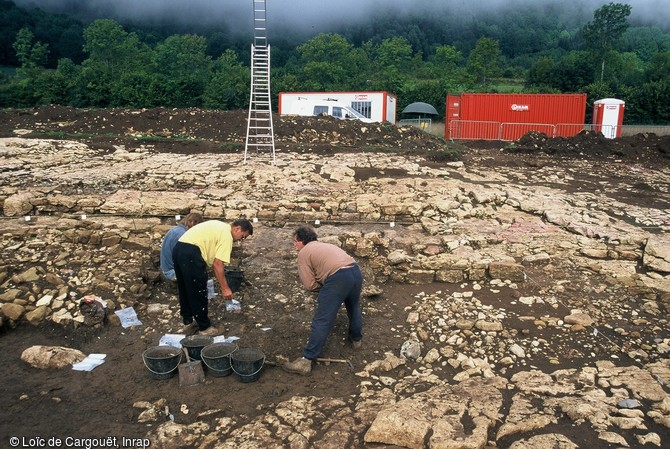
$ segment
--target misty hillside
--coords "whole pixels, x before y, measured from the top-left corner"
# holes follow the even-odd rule
[[[432,0],[390,0],[378,1],[340,0],[336,2],[299,2],[291,0],[268,1],[269,40],[275,49],[278,65],[283,65],[282,55],[320,33],[339,33],[357,46],[369,41],[378,41],[392,37],[404,37],[411,43],[413,51],[427,58],[437,45],[450,44],[466,54],[474,47],[479,37],[486,36],[499,40],[504,57],[511,58],[549,51],[556,46],[562,49],[573,49],[570,41],[585,23],[592,19],[594,10],[607,2],[600,0],[515,0],[452,1],[436,5]],[[18,65],[12,51],[13,35],[24,26],[33,25],[36,39],[49,44],[51,66],[62,56],[81,62],[85,56],[81,50],[72,48],[78,44],[83,45],[82,30],[95,19],[112,18],[150,44],[154,44],[174,34],[195,34],[207,36],[211,40],[209,53],[216,58],[222,48],[233,48],[239,53],[246,52],[252,34],[251,1],[243,2],[200,0],[101,0],[94,2],[78,0],[0,0],[0,65]],[[641,0],[635,2],[630,18],[631,26],[650,27],[666,33],[670,32],[670,10],[655,8],[655,0]]]

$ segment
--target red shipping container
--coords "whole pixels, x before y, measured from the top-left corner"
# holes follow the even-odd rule
[[[502,94],[480,93],[463,93],[459,95],[447,95],[445,127],[445,138],[452,139],[516,140],[531,130],[544,133],[551,137],[560,136],[573,136],[584,129],[586,106],[586,94]]]

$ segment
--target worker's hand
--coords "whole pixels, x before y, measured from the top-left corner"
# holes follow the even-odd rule
[[[233,298],[233,293],[231,289],[226,287],[222,287],[221,292],[222,290],[222,296],[224,300],[229,300]]]

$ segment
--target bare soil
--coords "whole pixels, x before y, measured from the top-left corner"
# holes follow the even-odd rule
[[[137,307],[143,327],[125,329],[109,323],[93,328],[46,324],[36,327],[24,323],[0,333],[0,365],[3,369],[0,446],[6,448],[10,437],[40,438],[91,437],[143,438],[156,423],[139,423],[137,419],[143,409],[132,407],[136,401],[155,401],[165,398],[177,420],[184,423],[235,415],[244,424],[260,414],[268,407],[297,395],[345,398],[357,394],[360,380],[354,373],[387,352],[397,353],[408,336],[404,328],[408,308],[420,293],[460,291],[468,286],[435,283],[426,285],[384,284],[382,294],[364,299],[365,336],[363,348],[355,351],[346,341],[346,316],[341,312],[322,357],[351,360],[354,370],[344,363],[318,364],[310,377],[291,375],[270,364],[280,356],[297,357],[307,338],[314,304],[309,301],[277,302],[278,292],[290,298],[303,296],[296,282],[290,259],[280,271],[250,278],[242,290],[244,309],[241,314],[227,313],[220,300],[212,300],[210,315],[225,327],[227,335],[240,336],[239,346],[261,349],[268,359],[257,382],[241,383],[233,376],[218,378],[208,376],[205,385],[180,389],[177,376],[160,382],[150,377],[140,355],[166,333],[177,331],[180,324],[143,313],[151,303],[169,304],[172,310],[177,310],[176,291],[170,283],[156,282]],[[365,125],[326,118],[274,117],[278,151],[332,153],[347,151],[393,151],[426,155],[430,165],[460,160],[470,167],[523,169],[527,174],[558,165],[573,174],[562,186],[569,192],[589,191],[604,181],[620,187],[610,194],[625,202],[662,210],[670,209],[669,186],[640,184],[635,170],[667,170],[670,160],[670,138],[645,135],[613,140],[587,133],[571,138],[550,139],[532,133],[513,143],[484,141],[453,143],[412,128],[400,129],[387,125]],[[111,151],[117,144],[132,148],[150,143],[155,151],[185,153],[244,151],[246,111],[153,110],[83,110],[51,106],[27,110],[0,110],[0,137],[15,136],[15,130],[28,130],[23,137],[80,140]],[[19,361],[21,352],[32,345],[64,345],[89,353],[107,353],[106,363],[91,372],[34,369]],[[547,373],[608,357],[605,347],[586,351],[581,342],[567,340],[549,330],[519,329],[554,342],[549,353],[540,354],[529,362]],[[552,280],[541,267],[529,268],[529,281],[516,290],[500,287],[500,294],[484,288],[477,296],[485,305],[504,306],[512,316],[526,313],[514,299],[537,294]],[[575,438],[593,448],[612,447],[585,431],[585,435],[567,419],[553,430]],[[286,238],[281,242],[250,239],[248,244],[268,249],[270,259],[273,245],[290,245],[290,229],[278,229]],[[574,273],[575,291],[585,301],[598,299],[599,293],[578,291],[584,273]],[[415,368],[411,362],[390,374],[397,378]],[[643,334],[641,339],[667,338],[668,328],[656,334]],[[446,380],[457,372],[448,366],[439,370]],[[659,432],[667,442],[668,430],[659,427],[649,430]],[[548,364],[553,355],[561,360],[560,366]],[[612,333],[611,338],[623,345],[622,336]],[[216,409],[209,419],[199,414]],[[390,176],[405,177],[401,168]],[[520,182],[541,184],[531,177]],[[505,327],[518,326],[518,321],[509,321]],[[375,174],[359,172],[360,179]],[[179,410],[186,404],[188,415]],[[507,447],[502,440],[497,447]]]

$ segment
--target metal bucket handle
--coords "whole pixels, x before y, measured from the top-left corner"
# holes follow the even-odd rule
[[[175,370],[179,364],[180,360],[180,357],[177,358],[177,362],[173,368],[165,372],[157,372],[151,369],[147,364],[145,357],[143,355],[142,359],[145,366],[151,373],[159,375],[164,375],[169,373]]]
[[[265,360],[266,358],[264,354],[260,368],[255,372],[250,374],[242,374],[236,371],[231,360],[231,367],[234,373],[235,372],[237,375],[242,376],[253,376],[259,373],[262,369],[264,365]]]

